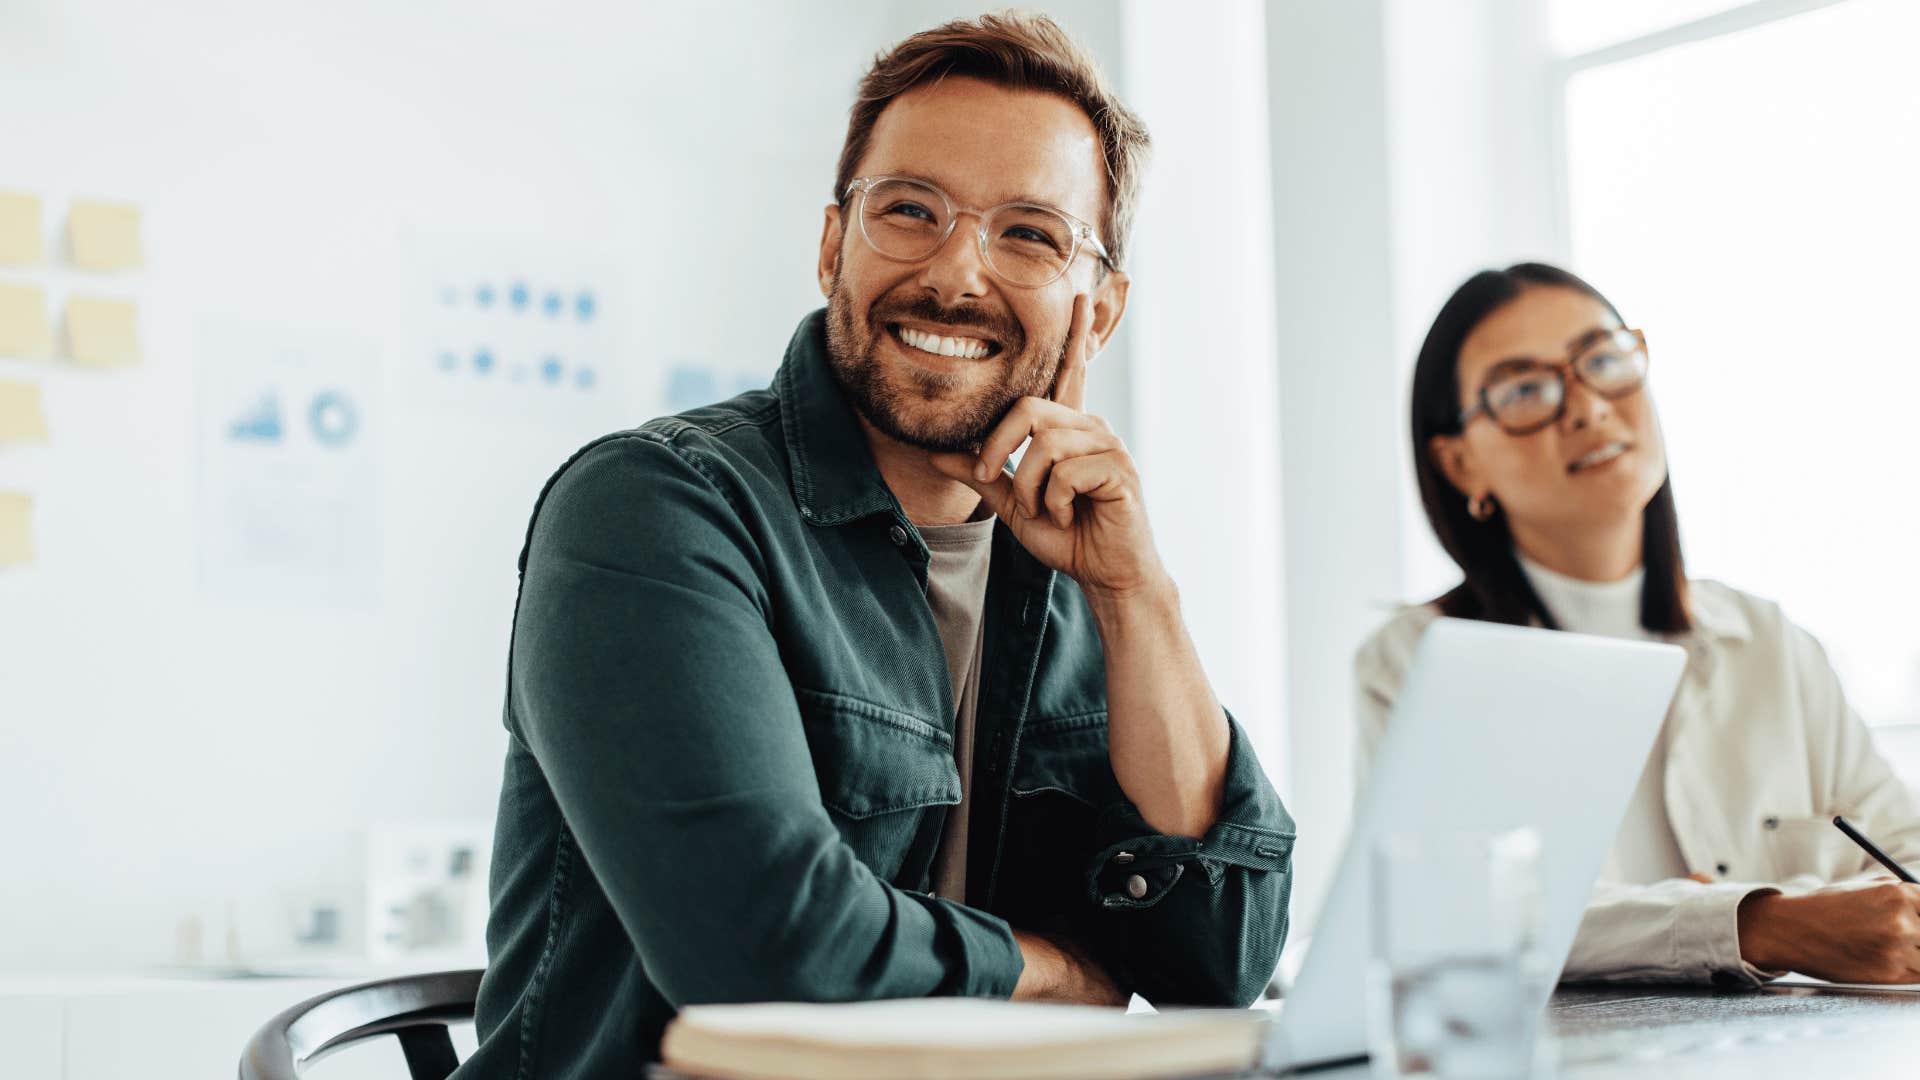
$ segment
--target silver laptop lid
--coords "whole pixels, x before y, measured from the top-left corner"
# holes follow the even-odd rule
[[[1354,824],[1298,979],[1287,993],[1270,1051],[1296,1067],[1366,1055],[1365,994],[1370,956],[1371,853],[1378,836],[1423,831],[1498,831],[1531,825],[1542,838],[1542,949],[1557,970],[1564,965],[1586,905],[1685,666],[1687,653],[1679,647],[1443,618],[1427,629],[1358,804]],[[1303,828],[1300,843],[1312,842],[1312,834]]]

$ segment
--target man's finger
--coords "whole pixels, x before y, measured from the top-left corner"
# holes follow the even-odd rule
[[[984,504],[991,513],[1004,519],[1017,506],[1011,477],[1004,473],[986,481],[980,480],[973,470],[977,459],[972,455],[962,452],[938,452],[929,455],[929,460],[939,472],[967,485],[980,495]]]
[[[985,483],[1003,468],[1008,458],[1031,436],[1041,431],[1058,428],[1098,429],[1098,422],[1085,414],[1040,398],[1028,397],[1019,399],[983,443],[977,461],[975,477]]]
[[[1103,452],[1108,446],[1095,432],[1069,429],[1051,429],[1036,435],[1027,449],[1013,475],[1014,492],[1028,516],[1039,516],[1041,512],[1041,495],[1050,472],[1058,462],[1078,456]]]
[[[1083,293],[1075,295],[1069,331],[1064,352],[1055,380],[1051,400],[1076,411],[1084,411],[1088,363],[1090,359],[1091,296]]]
[[[1097,501],[1105,501],[1118,497],[1124,492],[1127,475],[1120,455],[1112,450],[1103,453],[1069,458],[1056,464],[1051,471],[1043,497],[1043,507],[1049,517],[1061,528],[1071,528],[1074,516],[1074,499],[1081,495]]]

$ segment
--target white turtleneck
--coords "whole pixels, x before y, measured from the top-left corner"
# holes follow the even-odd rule
[[[1686,876],[1689,872],[1668,819],[1664,785],[1669,737],[1663,724],[1634,791],[1602,877],[1622,884],[1642,884]],[[1660,640],[1641,625],[1640,614],[1644,567],[1614,582],[1591,582],[1569,577],[1543,567],[1521,555],[1518,560],[1530,583],[1561,629],[1573,632],[1634,640]]]

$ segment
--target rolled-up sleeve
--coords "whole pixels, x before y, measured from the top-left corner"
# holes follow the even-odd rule
[[[895,888],[875,875],[842,839],[822,803],[799,710],[767,617],[766,569],[751,530],[723,493],[725,476],[693,452],[640,433],[602,442],[573,461],[548,488],[530,532],[510,664],[510,728],[537,760],[573,837],[655,984],[672,1005],[741,1000],[844,1000],[939,995],[1009,996],[1024,965],[1008,924],[989,914]]]
[[[1107,956],[1134,990],[1155,1003],[1247,1006],[1256,1000],[1273,975],[1287,931],[1295,827],[1239,724],[1229,716],[1230,742],[1221,813],[1202,838],[1163,834],[1152,828],[1130,802],[1120,799],[1102,809],[1096,830],[1096,852],[1085,869],[1088,898],[1102,910],[1102,927]]]

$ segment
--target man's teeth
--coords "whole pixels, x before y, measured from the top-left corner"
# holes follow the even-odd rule
[[[1597,466],[1613,459],[1626,451],[1628,447],[1623,443],[1614,443],[1596,450],[1582,457],[1574,462],[1572,468],[1576,471]]]
[[[939,355],[975,359],[984,358],[992,349],[987,342],[972,338],[939,336],[902,326],[898,334],[905,343],[917,349]]]

